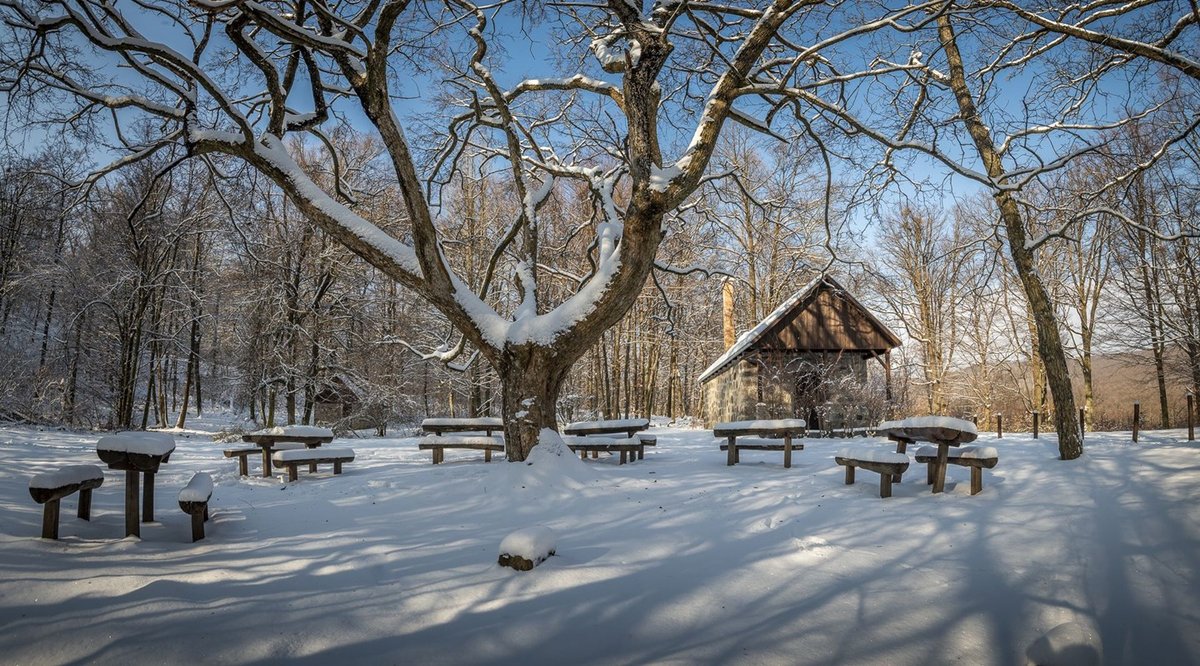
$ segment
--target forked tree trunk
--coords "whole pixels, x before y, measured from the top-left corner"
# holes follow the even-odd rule
[[[526,346],[508,352],[497,368],[502,390],[502,415],[504,422],[507,458],[510,462],[523,461],[538,442],[541,429],[558,430],[556,408],[561,387],[574,361],[573,355],[556,354],[544,348]]]

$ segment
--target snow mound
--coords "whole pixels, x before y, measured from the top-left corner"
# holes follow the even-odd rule
[[[1101,642],[1096,632],[1077,622],[1068,622],[1056,626],[1031,644],[1027,651],[1026,655],[1030,662],[1039,666],[1095,666],[1102,663],[1102,651]]]
[[[548,428],[541,430],[538,445],[534,447],[523,464],[503,464],[487,469],[487,491],[509,496],[506,501],[527,501],[541,499],[562,499],[576,496],[596,480],[594,471],[572,453],[558,433]]]
[[[204,502],[208,501],[212,493],[213,487],[213,482],[211,477],[208,473],[198,472],[192,478],[188,484],[179,492],[178,499],[179,502]]]

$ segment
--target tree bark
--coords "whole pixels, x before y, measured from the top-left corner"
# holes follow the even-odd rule
[[[501,381],[503,418],[505,426],[506,452],[507,459],[514,462],[525,460],[538,441],[542,428],[558,431],[556,407],[561,387],[574,361],[571,356],[558,355],[545,348],[525,346],[507,351],[497,370]]]

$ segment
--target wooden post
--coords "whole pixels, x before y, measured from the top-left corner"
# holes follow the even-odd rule
[[[143,500],[141,522],[152,522],[154,511],[154,472],[143,472],[143,486],[142,490],[143,496]]]
[[[1194,396],[1190,393],[1186,395],[1187,409],[1187,417],[1188,441],[1195,441],[1194,415],[1193,409],[1194,401]]]
[[[1040,413],[1037,411],[1032,411],[1032,418],[1033,438],[1038,440],[1039,436],[1039,421]]]
[[[204,538],[204,528],[205,512],[199,512],[191,514],[192,541],[195,542]]]
[[[790,433],[786,433],[784,439],[784,468],[791,468],[792,448],[792,438]]]
[[[1086,430],[1085,423],[1085,408],[1081,407],[1079,410],[1079,426],[1081,442],[1084,438]]]
[[[139,513],[139,472],[135,470],[126,470],[125,505],[125,536],[136,536],[140,538]]]
[[[997,438],[1003,438],[1003,425],[1002,414],[996,414],[996,428]]]
[[[948,444],[940,442],[938,442],[937,466],[935,470],[934,485],[933,483],[932,493],[941,493],[944,489],[945,480],[948,463]]]
[[[1132,438],[1133,442],[1138,443],[1140,419],[1140,402],[1133,402],[1133,415]]]

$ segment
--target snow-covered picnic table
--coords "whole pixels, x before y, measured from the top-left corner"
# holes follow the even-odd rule
[[[263,478],[271,478],[271,461],[272,451],[282,443],[298,443],[309,449],[317,448],[334,440],[334,434],[332,430],[324,427],[301,425],[288,425],[263,429],[242,436],[242,440],[259,446],[262,450]],[[313,463],[310,467],[310,472],[315,472],[317,466]]]
[[[956,418],[939,416],[922,416],[881,423],[876,430],[877,434],[897,442],[897,451],[902,453],[908,442],[924,441],[936,445],[938,450],[936,461],[933,467],[933,493],[943,493],[950,446],[956,447],[974,441],[977,437],[977,428],[972,422]]]
[[[421,427],[424,432],[439,436],[445,433],[484,432],[489,436],[495,431],[503,431],[503,420],[496,417],[458,418],[448,417],[432,417],[422,420]]]
[[[649,420],[644,418],[633,418],[631,419],[621,419],[577,422],[568,424],[563,430],[563,435],[574,435],[578,436],[624,434],[631,439],[637,433],[649,427]]]
[[[792,450],[803,450],[803,444],[793,444],[793,438],[803,437],[807,423],[802,419],[774,419],[772,420],[752,420],[718,423],[713,431],[715,437],[728,439],[726,444],[720,448],[727,451],[727,465],[731,466],[740,462],[739,449],[756,450],[784,451],[784,468],[790,468]],[[758,440],[737,442],[737,437],[749,437],[773,439],[782,439],[782,443]]]
[[[162,463],[166,463],[175,448],[174,438],[170,434],[154,432],[122,432],[102,437],[97,443],[97,456],[112,469],[126,471],[125,500],[125,518],[126,536],[140,536],[140,522],[152,522],[154,505],[154,477]],[[138,505],[139,485],[139,472],[143,475],[142,508],[140,518]]]

